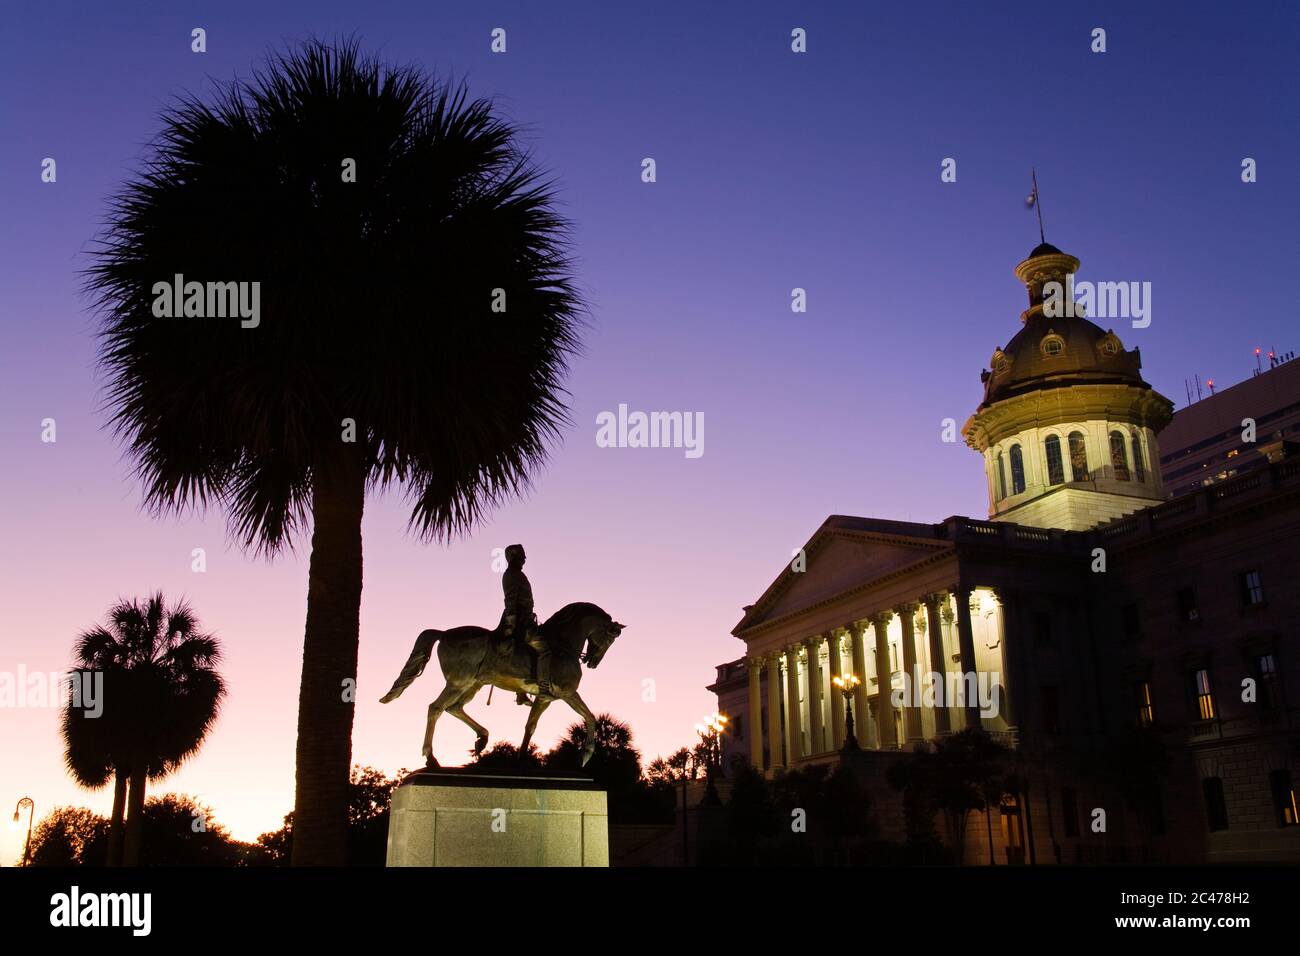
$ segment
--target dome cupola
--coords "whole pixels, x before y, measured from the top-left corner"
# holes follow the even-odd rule
[[[994,349],[989,368],[982,373],[983,401],[962,429],[968,445],[985,455],[991,519],[1078,531],[1164,500],[1156,435],[1172,418],[1172,404],[1141,378],[1139,350],[1127,348],[1113,329],[1103,329],[1074,309],[1044,309],[1045,285],[1055,281],[1065,288],[1080,264],[1078,259],[1043,241],[1014,271],[1029,293],[1029,307],[1021,315],[1022,327],[1005,346]]]

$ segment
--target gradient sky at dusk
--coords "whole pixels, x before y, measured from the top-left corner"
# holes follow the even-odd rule
[[[538,161],[557,176],[593,321],[569,380],[573,422],[527,499],[503,507],[476,533],[445,548],[409,537],[400,498],[369,501],[354,760],[390,771],[417,766],[425,706],[442,684],[429,672],[396,704],[378,704],[421,628],[496,622],[502,598],[490,551],[522,540],[540,612],[591,599],[628,625],[624,636],[582,687],[589,705],[629,721],[646,760],[693,741],[693,724],[710,709],[713,666],[742,653],[729,629],[829,513],[930,521],[987,510],[979,455],[939,439],[942,418],[964,421],[980,399],[979,371],[1018,328],[1025,297],[1011,270],[1039,240],[1025,197],[1037,166],[1048,240],[1082,259],[1079,279],[1151,281],[1153,323],[1142,331],[1111,322],[1127,346],[1141,347],[1146,379],[1182,407],[1184,379],[1198,373],[1226,386],[1250,375],[1253,347],[1300,348],[1291,281],[1299,258],[1296,112],[1300,7],[1292,3],[1226,4],[738,4],[220,2],[8,5],[0,35],[0,483],[0,671],[66,669],[74,638],[122,595],[184,596],[225,644],[229,702],[200,756],[153,790],[195,793],[242,839],[276,827],[292,805],[296,713],[306,593],[306,545],[268,564],[228,544],[222,513],[159,521],[140,510],[140,490],[104,424],[90,315],[78,279],[112,191],[141,161],[170,95],[247,73],[272,47],[305,37],[352,34],[387,59],[452,72],[527,128]],[[107,814],[112,792],[79,792],[63,771],[56,709],[0,710],[0,814],[28,793],[42,815],[56,804],[80,803]],[[596,447],[596,415],[618,408],[704,412],[704,453]],[[504,693],[469,706],[498,739],[518,741],[526,714]],[[436,751],[443,762],[461,763],[473,733],[444,717]],[[547,747],[575,717],[560,706],[544,716],[538,739]],[[11,863],[22,842],[5,828],[0,860]],[[808,54],[790,53],[790,29],[808,30]],[[1108,53],[1089,52],[1092,27],[1108,29]],[[1242,157],[1258,160],[1259,183],[1240,182]],[[207,29],[208,53],[190,53],[190,29]],[[508,30],[508,53],[489,53],[489,32]],[[192,548],[208,549],[207,574],[190,572]],[[940,183],[942,158],[957,158],[958,182]],[[808,313],[790,312],[794,286],[808,289]],[[641,158],[657,160],[658,183],[641,183]],[[57,159],[58,183],[40,182],[40,161]],[[57,444],[39,441],[45,417],[57,419]],[[657,700],[642,701],[643,679],[656,681]],[[429,263],[429,298],[443,280]]]

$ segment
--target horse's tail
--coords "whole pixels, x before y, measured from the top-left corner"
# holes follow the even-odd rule
[[[380,699],[380,703],[388,703],[398,698],[409,685],[422,674],[431,656],[434,643],[441,635],[440,631],[428,629],[419,634],[404,667],[387,694]]]

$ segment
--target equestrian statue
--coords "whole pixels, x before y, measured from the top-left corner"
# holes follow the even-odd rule
[[[526,754],[539,718],[554,700],[563,700],[583,719],[586,730],[581,764],[586,765],[595,749],[595,717],[577,693],[584,664],[593,670],[625,627],[596,605],[584,602],[570,603],[539,624],[534,613],[531,587],[522,569],[526,554],[520,544],[506,548],[508,566],[502,578],[506,605],[497,629],[463,626],[444,631],[429,629],[420,633],[402,671],[381,703],[393,702],[423,672],[437,643],[437,655],[446,685],[429,707],[422,751],[428,767],[438,767],[432,746],[436,720],[446,711],[476,731],[475,754],[481,753],[488,743],[488,731],[462,709],[484,685],[516,692],[517,703],[531,706],[519,751]]]

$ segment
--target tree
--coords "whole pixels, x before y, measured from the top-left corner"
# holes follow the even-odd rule
[[[888,776],[891,785],[903,791],[909,839],[919,843],[924,837],[925,828],[922,821],[927,813],[942,812],[945,818],[951,847],[958,863],[962,862],[967,821],[971,810],[988,810],[991,801],[1001,797],[1000,770],[1007,751],[980,728],[968,728],[954,734],[937,737],[930,747],[918,746],[910,758],[890,769]],[[990,863],[992,859],[991,819],[986,816],[990,849]]]
[[[746,864],[758,863],[759,847],[763,841],[778,832],[780,821],[771,791],[761,771],[745,763],[736,765],[733,776],[733,784],[730,798],[726,806],[728,835],[735,850],[738,862]]]
[[[67,769],[81,786],[96,789],[115,779],[115,790],[106,857],[109,865],[139,863],[146,780],[164,778],[199,750],[216,720],[226,688],[216,669],[222,655],[217,638],[201,632],[197,618],[185,602],[169,607],[160,592],[144,600],[121,601],[109,610],[105,626],[92,627],[77,638],[73,679],[83,687],[102,677],[102,692],[97,710],[71,693],[61,723]],[[119,857],[120,836],[129,783],[129,800],[123,848]]]
[[[105,846],[108,838],[109,820],[84,807],[59,807],[52,811],[37,825],[32,835],[30,866],[47,866],[101,865],[104,859],[92,859],[86,851],[88,847]]]
[[[383,866],[386,860],[388,827],[392,793],[409,772],[403,768],[392,777],[373,767],[359,765],[352,768],[349,781],[347,818],[348,822],[347,861],[348,865]],[[261,834],[256,844],[266,855],[266,862],[276,865],[286,865],[291,861],[295,839],[293,812],[285,815],[283,825],[279,830]]]
[[[610,821],[614,823],[634,822],[644,808],[641,756],[633,744],[632,732],[628,724],[607,713],[596,716],[595,752],[584,769],[581,758],[585,739],[585,725],[581,722],[571,723],[565,735],[544,758],[544,765],[548,770],[583,771],[607,792]]]
[[[266,852],[259,847],[234,840],[216,819],[211,809],[188,795],[167,794],[147,799],[142,812],[141,864],[155,866],[242,866],[262,862]],[[78,865],[101,866],[107,853],[109,821],[85,808],[65,807],[54,811],[42,821],[33,835],[33,865],[59,866]]]
[[[230,83],[210,104],[189,95],[165,112],[147,167],[117,194],[87,282],[104,317],[99,358],[108,375],[113,427],[127,444],[151,510],[167,513],[218,504],[227,509],[231,534],[242,546],[273,556],[312,529],[298,725],[294,863],[335,865],[347,858],[347,806],[354,704],[347,683],[356,679],[362,575],[361,523],[367,490],[402,486],[411,502],[410,528],[424,539],[446,540],[475,526],[485,512],[523,489],[567,418],[562,381],[583,312],[565,249],[569,226],[553,209],[552,190],[520,146],[516,127],[495,117],[491,104],[411,67],[391,67],[362,56],[354,40],[332,45],[316,41],[274,57],[252,79]],[[158,317],[175,298],[166,286],[176,275],[195,282],[185,294],[184,314],[245,303],[240,319]]]
[[[793,821],[797,812],[802,819],[804,829],[787,837],[783,831],[784,850],[789,858],[819,864],[840,860],[847,861],[855,847],[859,846],[872,831],[869,797],[850,768],[842,764],[832,767],[821,764],[789,771],[772,782],[771,787],[777,818],[783,821]]]
[[[698,778],[704,765],[696,759],[696,755],[690,749],[683,747],[671,754],[666,758],[658,757],[648,765],[646,773],[649,780],[654,783],[676,784],[686,780],[694,780]]]
[[[471,765],[480,767],[512,770],[521,768],[532,769],[541,769],[543,765],[543,756],[535,744],[530,742],[527,751],[522,753],[516,745],[503,741],[499,741],[485,751],[471,751]]]

